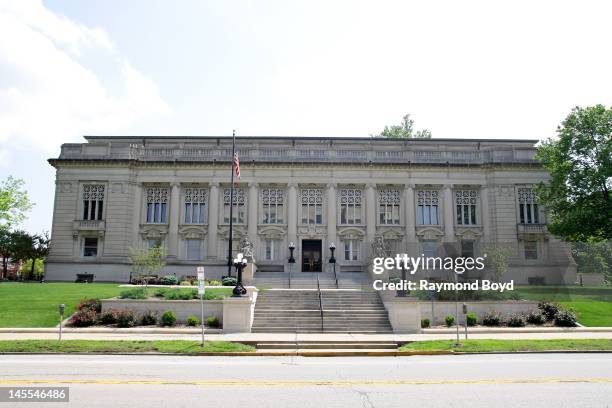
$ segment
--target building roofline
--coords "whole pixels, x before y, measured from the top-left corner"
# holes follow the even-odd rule
[[[473,138],[433,138],[429,139],[421,138],[409,138],[402,139],[378,137],[331,137],[309,136],[236,136],[236,140],[267,140],[274,139],[283,140],[322,141],[326,140],[333,141],[365,141],[388,142],[395,142],[399,141],[406,142],[456,142],[475,143],[479,142],[496,143],[530,143],[534,144],[540,141],[537,139],[495,139]],[[231,140],[233,136],[165,136],[161,135],[155,136],[138,135],[128,136],[117,136],[84,135],[83,137],[88,141],[92,141],[114,139],[119,140],[142,139],[167,140],[186,139],[225,140]]]

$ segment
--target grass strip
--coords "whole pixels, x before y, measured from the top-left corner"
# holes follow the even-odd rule
[[[22,352],[26,353],[45,352],[56,352],[69,353],[73,352],[118,353],[165,353],[196,354],[202,352],[255,352],[256,348],[241,343],[221,341],[207,341],[203,348],[197,341],[174,340],[152,341],[127,341],[115,340],[111,341],[89,340],[1,340],[0,345],[0,352]]]
[[[535,340],[493,340],[484,339],[480,340],[462,340],[460,346],[455,346],[455,340],[416,341],[406,344],[400,347],[400,351],[446,351],[469,352],[508,352],[531,351],[612,351],[612,339],[557,339]]]

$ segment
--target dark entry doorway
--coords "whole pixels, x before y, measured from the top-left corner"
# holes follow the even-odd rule
[[[302,240],[302,272],[322,272],[322,240]]]

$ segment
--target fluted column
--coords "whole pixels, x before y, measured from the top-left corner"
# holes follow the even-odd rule
[[[490,232],[490,213],[488,192],[489,190],[487,185],[482,185],[480,192],[480,201],[481,209],[480,213],[482,218],[480,222],[482,226],[483,236],[483,241],[487,243],[490,239],[491,230]]]
[[[168,258],[178,258],[178,229],[180,209],[180,183],[174,181],[171,185],[170,209],[168,221],[169,226],[168,229]]]
[[[249,185],[248,208],[248,237],[250,242],[254,245],[256,245],[257,234],[258,216],[258,184],[255,182],[250,182]]]
[[[375,192],[376,184],[367,184],[366,187],[366,240],[371,244],[374,240],[376,232],[376,190]]]
[[[455,241],[454,232],[454,215],[453,209],[454,207],[452,191],[452,185],[444,185],[443,190],[443,197],[444,219],[444,233],[445,231],[444,241],[449,242]]]
[[[336,183],[328,183],[327,186],[327,231],[328,241],[327,243],[328,247],[331,243],[335,243],[338,247],[336,232],[337,222],[337,216],[336,212],[337,207],[336,190]],[[329,253],[324,250],[323,253]]]
[[[207,257],[210,259],[215,259],[218,255],[218,230],[219,208],[219,184],[215,182],[210,184],[209,201],[208,227],[207,238]]]
[[[297,183],[288,183],[287,218],[287,226],[288,238],[289,242],[293,242],[298,246],[297,237],[297,225],[298,221],[297,210]]]

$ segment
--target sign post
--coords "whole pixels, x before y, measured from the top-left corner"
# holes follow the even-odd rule
[[[201,336],[202,338],[201,345],[203,348],[205,339],[204,336],[204,327],[205,323],[204,318],[204,305],[205,283],[205,275],[203,266],[197,267],[198,289],[198,294],[200,295],[201,305]]]
[[[65,308],[65,304],[60,304],[59,307],[60,320],[59,323],[59,341],[61,341],[62,337],[62,325],[64,316]]]

